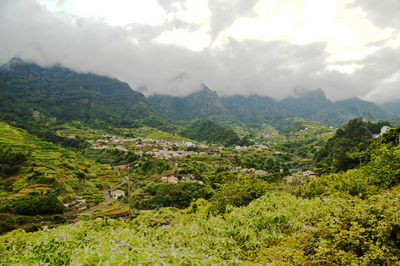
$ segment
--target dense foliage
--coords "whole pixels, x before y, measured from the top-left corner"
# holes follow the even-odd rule
[[[20,170],[21,165],[27,160],[27,155],[20,152],[13,152],[11,148],[6,146],[0,146],[0,180],[4,178],[18,173]]]
[[[45,195],[31,195],[27,197],[22,198],[17,201],[15,205],[16,213],[21,214],[31,215],[42,214],[57,214],[62,213],[64,208],[61,202],[57,198],[56,194],[47,192]]]
[[[185,208],[189,207],[190,203],[199,198],[208,199],[212,195],[212,191],[209,187],[201,185],[197,183],[191,182],[185,182],[183,183],[174,184],[164,183],[154,183],[150,185],[142,190],[138,190],[135,196],[133,204],[136,208],[141,209],[158,209],[162,207],[168,207]],[[147,195],[147,197],[143,197],[143,195]]]
[[[346,170],[355,166],[359,161],[350,157],[349,153],[355,151],[359,148],[362,149],[367,146],[358,146],[362,143],[367,143],[367,140],[371,139],[374,134],[379,133],[382,127],[390,124],[386,122],[373,123],[369,122],[364,122],[362,118],[357,118],[349,121],[344,127],[337,130],[335,136],[328,140],[324,148],[319,151],[316,156],[316,161],[328,164],[329,165],[333,165],[334,170]]]
[[[194,122],[188,127],[184,130],[180,132],[181,135],[188,138],[200,141],[205,141],[205,142],[221,144],[226,146],[239,145],[239,144],[246,145],[247,143],[242,142],[240,138],[233,130],[222,127],[211,121],[202,119]]]
[[[400,206],[397,199],[400,195],[398,189],[390,193],[386,193],[372,197],[368,200],[331,197],[308,199],[297,198],[284,192],[276,193],[268,193],[248,206],[240,208],[231,207],[225,215],[213,216],[208,213],[207,202],[199,202],[195,211],[188,214],[172,209],[164,209],[159,212],[142,213],[131,222],[126,223],[114,220],[83,222],[28,234],[22,231],[15,231],[0,238],[1,263],[26,263],[30,262],[56,264],[86,263],[100,264],[104,263],[123,264],[147,263],[152,264],[208,264],[243,263],[311,265],[330,264],[350,265],[348,264],[391,265],[399,263],[400,216]]]

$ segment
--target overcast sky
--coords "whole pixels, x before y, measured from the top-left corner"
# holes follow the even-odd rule
[[[133,89],[147,89],[145,94],[162,93],[182,96],[198,89],[202,82],[221,95],[241,94],[246,95],[255,93],[280,99],[302,89],[311,90],[322,88],[330,99],[335,100],[351,97],[357,97],[377,102],[400,99],[400,0],[209,0],[0,0],[0,62],[3,63],[16,56],[45,65],[60,64],[78,71],[95,73],[115,77],[130,84]]]

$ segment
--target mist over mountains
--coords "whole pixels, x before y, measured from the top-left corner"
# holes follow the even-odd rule
[[[238,95],[224,97],[220,97],[205,86],[201,90],[183,98],[164,95],[157,95],[149,97],[150,101],[165,114],[174,117],[181,117],[186,120],[205,118],[228,126],[236,119],[246,125],[268,124],[275,125],[281,123],[285,119],[297,117],[315,121],[319,121],[332,126],[339,126],[345,123],[351,118],[360,117],[370,121],[389,121],[396,124],[400,121],[398,117],[384,110],[374,103],[355,98],[334,102],[330,101],[325,95],[322,89],[303,93],[297,96],[278,101],[266,96],[252,95],[247,97]]]
[[[265,124],[278,125],[287,119],[297,117],[325,123],[332,126],[340,126],[352,118],[359,117],[372,121],[389,121],[398,125],[400,119],[392,113],[399,113],[398,104],[393,103],[382,105],[386,110],[373,103],[356,98],[333,102],[328,99],[322,89],[301,93],[289,98],[279,101],[267,96],[251,95],[246,97],[238,95],[221,97],[214,91],[203,84],[200,90],[185,97],[178,97],[166,95],[152,95],[146,98],[142,93],[131,89],[129,85],[118,80],[91,74],[78,73],[59,66],[44,68],[32,63],[28,63],[18,59],[14,59],[8,63],[2,66],[0,72],[0,98],[3,103],[0,108],[0,115],[4,120],[21,119],[28,119],[34,116],[45,116],[67,121],[80,120],[95,123],[125,126],[135,126],[142,124],[158,127],[164,126],[169,123],[176,124],[188,123],[200,119],[207,119],[216,123],[230,128],[249,127]]]

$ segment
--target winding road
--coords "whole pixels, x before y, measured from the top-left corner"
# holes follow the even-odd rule
[[[103,194],[105,199],[105,202],[92,208],[81,213],[79,214],[83,216],[88,216],[92,215],[92,211],[93,212],[110,204],[111,202],[111,200],[109,192],[118,188],[127,182],[125,178],[121,178],[121,183],[107,190],[103,190]]]

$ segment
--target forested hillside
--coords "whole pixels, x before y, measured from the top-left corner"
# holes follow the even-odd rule
[[[18,59],[14,59],[7,64],[1,66],[0,71],[0,118],[9,121],[22,121],[22,125],[27,120],[43,118],[51,119],[55,118],[59,121],[70,121],[77,120],[97,126],[109,126],[136,127],[142,123],[147,125],[158,126],[163,125],[165,118],[158,110],[148,103],[144,95],[131,89],[128,84],[106,77],[90,74],[77,73],[61,66],[47,67],[41,67],[33,63],[24,62]]]
[[[230,112],[238,119],[242,122],[250,126],[254,126],[262,124],[268,124],[276,126],[281,124],[283,120],[287,118],[294,117],[294,114],[291,113],[280,107],[277,102],[273,99],[269,97],[264,96],[252,95],[247,97],[236,95],[235,96],[221,97],[221,101],[227,110]]]
[[[386,111],[374,103],[366,101],[356,98],[347,99],[335,102],[335,104],[339,106],[349,112],[353,115],[357,117],[362,117],[368,121],[388,121],[392,122],[396,124],[400,124],[400,118],[392,113]]]
[[[242,142],[240,138],[233,130],[222,127],[213,122],[209,120],[203,120],[198,120],[192,123],[186,128],[179,133],[183,136],[195,140],[202,141],[210,143],[221,144],[227,146],[237,145],[241,144],[243,145],[247,145],[246,141]]]
[[[389,101],[391,102],[387,102],[380,105],[382,108],[388,112],[389,112],[398,116],[400,116],[400,101]]]
[[[185,97],[177,97],[165,95],[153,95],[148,98],[151,103],[158,108],[171,119],[175,121],[183,120],[186,121],[192,121],[200,119],[205,119],[210,120],[220,125],[227,126],[233,128],[241,125],[240,123],[222,104],[216,93],[204,85],[203,84],[200,90]]]
[[[331,167],[333,171],[340,171],[346,170],[360,164],[364,158],[361,158],[363,155],[362,151],[366,148],[372,137],[380,132],[383,126],[389,126],[390,122],[371,123],[373,122],[364,122],[362,118],[357,118],[349,121],[344,127],[337,130],[335,136],[328,140],[324,147],[316,155],[315,161],[321,164],[325,163]],[[349,155],[353,153],[353,156]]]
[[[356,98],[333,102],[326,98],[325,94],[322,89],[319,89],[314,91],[304,92],[295,97],[290,97],[279,102],[280,107],[299,117],[305,118],[314,121],[319,121],[334,126],[340,126],[345,123],[350,119],[358,117],[362,117],[368,121],[390,121],[398,125],[400,121],[398,117],[383,110],[376,104]]]

